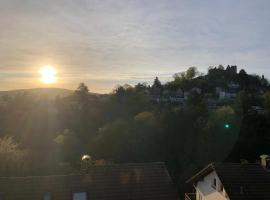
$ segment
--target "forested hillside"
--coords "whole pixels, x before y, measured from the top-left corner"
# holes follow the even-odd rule
[[[180,190],[181,190],[186,179],[203,166],[214,161],[225,161],[239,162],[244,159],[250,162],[255,162],[259,155],[270,152],[270,95],[268,81],[263,77],[248,74],[243,70],[237,71],[237,66],[219,66],[209,68],[208,73],[204,75],[199,72],[193,67],[184,72],[175,74],[174,80],[163,84],[156,78],[151,85],[141,83],[134,86],[125,85],[117,87],[110,95],[97,95],[89,93],[88,87],[84,84],[80,84],[77,90],[68,95],[51,98],[26,92],[13,95],[6,94],[1,97],[0,106],[0,174],[6,176],[31,175],[73,172],[80,169],[80,159],[83,154],[90,154],[95,165],[111,163],[165,161]]]
[[[26,93],[30,95],[36,96],[50,98],[48,99],[53,99],[57,97],[64,97],[72,94],[72,90],[65,89],[59,88],[34,88],[32,89],[22,89],[7,91],[0,91],[0,97],[13,97],[21,94]]]

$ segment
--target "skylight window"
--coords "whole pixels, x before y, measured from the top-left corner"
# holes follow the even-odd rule
[[[52,200],[52,198],[51,193],[47,193],[43,196],[43,200]],[[0,200],[1,200],[1,199],[0,198]]]
[[[87,196],[86,192],[81,192],[77,193],[73,193],[73,200],[87,200]]]

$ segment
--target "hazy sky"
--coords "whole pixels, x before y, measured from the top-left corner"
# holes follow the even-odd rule
[[[264,74],[270,78],[269,64],[270,60],[270,0],[264,0],[127,0],[0,0],[0,90],[39,87],[47,87],[38,81],[38,71],[44,65],[54,65],[60,74],[58,83],[49,87],[61,87],[74,89],[80,81],[87,83],[91,91],[98,92],[109,92],[118,84],[128,83],[147,82],[151,83],[154,77],[158,76],[163,80],[169,80],[175,72],[182,71],[191,66],[195,66],[205,73],[209,65],[228,64],[235,64],[251,73]]]

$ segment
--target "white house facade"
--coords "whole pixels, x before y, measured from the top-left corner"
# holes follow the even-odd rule
[[[185,194],[185,200],[253,200],[270,200],[270,156],[266,155],[261,155],[261,163],[212,163],[207,166],[188,180],[186,182],[189,188]]]
[[[227,200],[229,199],[224,187],[217,174],[214,170],[213,172],[212,172],[206,176],[204,178],[202,181],[198,181],[196,185],[195,184],[196,194],[196,199],[203,200]]]

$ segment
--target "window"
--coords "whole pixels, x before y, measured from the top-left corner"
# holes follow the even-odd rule
[[[242,186],[240,186],[240,194],[243,195],[244,193],[244,187]]]
[[[222,183],[220,183],[219,188],[219,192],[223,192],[224,188]]]
[[[270,158],[266,158],[266,169],[269,170],[270,170]]]
[[[202,200],[202,196],[199,192],[199,200]]]
[[[52,200],[52,196],[51,193],[46,193],[45,195],[44,193],[43,200]]]
[[[73,193],[73,200],[87,200],[87,196],[86,192],[80,192],[76,193]]]
[[[216,188],[217,182],[215,177],[212,182],[212,186],[215,190]]]

